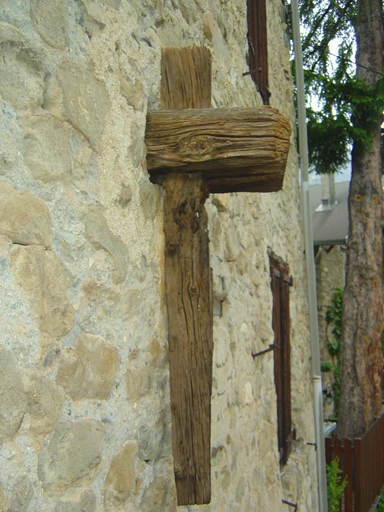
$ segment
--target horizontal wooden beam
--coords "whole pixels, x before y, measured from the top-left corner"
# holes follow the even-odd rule
[[[186,173],[201,173],[207,179],[210,193],[239,192],[269,192],[281,190],[283,183],[289,147],[289,140],[291,129],[289,122],[275,109],[266,106],[251,108],[238,108],[166,110],[148,112],[145,141],[147,148],[147,165],[152,181],[161,183],[163,176],[171,172]]]

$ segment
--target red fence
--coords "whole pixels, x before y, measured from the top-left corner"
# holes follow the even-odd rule
[[[341,510],[347,512],[368,512],[384,484],[384,413],[380,418],[376,420],[370,428],[361,439],[356,439],[352,441],[347,439],[343,441],[337,438],[326,438],[326,459],[328,465],[337,456],[340,461],[340,467],[343,472],[342,478],[346,477],[348,482],[341,501]]]

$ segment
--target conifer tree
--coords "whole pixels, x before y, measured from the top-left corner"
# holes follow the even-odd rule
[[[346,275],[342,317],[341,387],[337,434],[340,438],[352,438],[361,436],[381,413],[382,358],[381,349],[381,339],[383,327],[383,289],[382,244],[383,210],[381,134],[384,106],[384,45],[382,0],[323,0],[319,3],[312,0],[301,0],[300,11],[305,30],[303,48],[306,70],[305,74],[307,93],[320,97],[320,109],[308,108],[309,163],[320,173],[335,172],[348,161],[351,145],[352,175],[349,194],[349,230],[347,250]],[[330,44],[336,38],[340,42],[336,65],[332,65],[329,52]],[[356,66],[349,64],[356,44]]]

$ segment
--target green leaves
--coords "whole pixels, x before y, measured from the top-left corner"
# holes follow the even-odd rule
[[[355,41],[354,25],[357,3],[353,0],[325,0],[321,2],[310,0],[299,0],[301,23],[304,34],[302,38],[305,82],[307,98],[307,116],[309,161],[311,169],[320,174],[337,172],[348,162],[352,145],[358,153],[363,154],[372,146],[371,133],[381,121],[384,110],[384,76],[373,85],[368,85],[356,79],[354,65],[352,61]],[[330,46],[336,40],[338,44],[337,57],[330,54]],[[293,64],[293,74],[295,78],[295,68]]]
[[[348,482],[345,477],[343,481],[341,481],[341,477],[342,471],[339,466],[339,458],[335,457],[332,461],[330,465],[327,465],[327,485],[328,507],[328,512],[340,512],[340,500],[344,492],[344,490]]]

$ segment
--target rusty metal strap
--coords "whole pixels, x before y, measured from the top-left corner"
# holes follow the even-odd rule
[[[297,510],[298,504],[296,504],[298,503],[294,504],[288,501],[284,500],[282,500],[283,503],[289,506],[294,507],[294,512],[298,511]]]
[[[276,349],[280,350],[280,348],[278,345],[274,344],[270,344],[268,349],[266,349],[257,353],[252,353],[252,356],[254,359],[259,356],[269,352]]]

